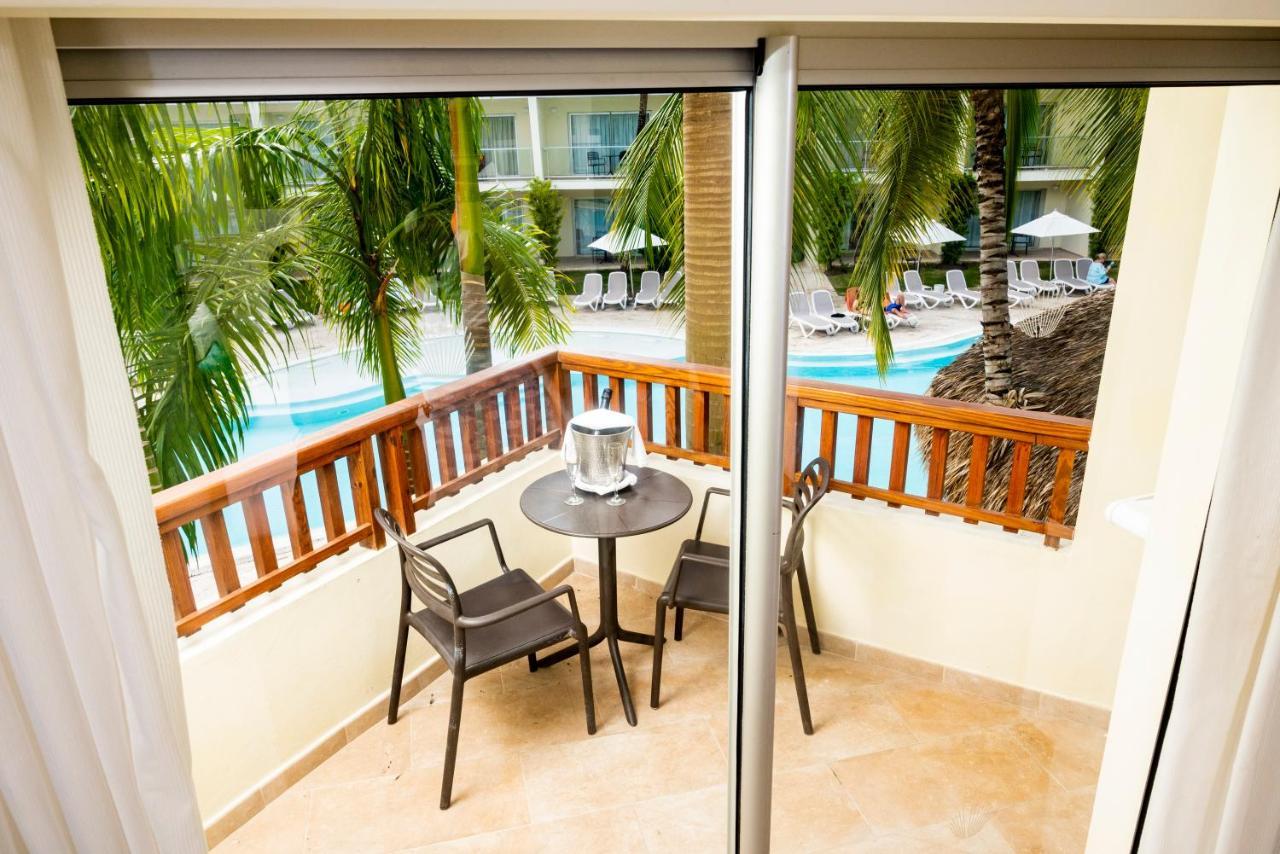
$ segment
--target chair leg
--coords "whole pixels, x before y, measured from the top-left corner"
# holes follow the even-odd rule
[[[590,648],[586,626],[580,623],[576,630],[579,648],[580,666],[582,677],[585,710],[588,735],[596,733],[596,727],[595,709],[592,684],[590,658]],[[531,661],[534,656],[530,656]]]
[[[409,628],[408,624],[402,620],[400,624],[394,661],[388,712],[388,725],[395,724],[398,717],[398,708],[400,699],[405,661]]]
[[[651,697],[650,702],[651,708],[658,709],[660,697],[660,685],[667,604],[665,597],[659,597],[656,607],[654,641],[654,655],[651,676]]]
[[[789,590],[784,590],[782,597],[781,614],[796,688],[803,729],[806,735],[812,735],[814,731],[812,723],[804,675],[800,646],[794,612],[794,603]]]
[[[812,651],[815,655],[821,653],[818,631],[815,618],[811,594],[803,557],[799,561],[797,572],[802,606],[806,620],[809,638]]]
[[[682,641],[683,635],[684,607],[677,606],[675,609],[674,638],[677,641]]]
[[[537,671],[537,660],[535,654],[531,654],[527,656],[529,670],[531,673]]]
[[[455,768],[463,697],[463,691],[465,680],[460,673],[455,673],[452,688],[450,712],[440,803],[440,810],[446,810],[450,807],[452,786]]]

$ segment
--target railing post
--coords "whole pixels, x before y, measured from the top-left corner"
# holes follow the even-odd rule
[[[386,494],[388,510],[406,533],[413,533],[416,529],[412,497],[410,492],[408,471],[404,441],[404,427],[396,426],[378,435],[383,475],[383,483]]]
[[[385,544],[385,536],[381,526],[376,523],[373,512],[378,506],[376,479],[373,462],[372,439],[366,439],[360,442],[354,455],[349,458],[349,473],[352,491],[352,498],[358,524],[372,524],[372,535],[364,544],[367,548],[379,549]]]
[[[784,495],[789,495],[794,486],[797,475],[802,468],[803,412],[797,396],[789,394],[785,397],[782,442],[782,469],[781,490]]]
[[[568,421],[572,416],[573,412],[571,376],[569,370],[558,360],[547,375],[550,381],[548,409],[554,424],[548,425],[548,429],[558,429],[562,431],[562,437]],[[561,443],[557,442],[556,447]]]

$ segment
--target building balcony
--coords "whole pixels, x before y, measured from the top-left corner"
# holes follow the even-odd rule
[[[599,732],[587,736],[572,662],[535,671],[511,664],[468,682],[453,807],[436,811],[450,680],[439,657],[414,635],[410,643],[402,719],[385,724],[400,583],[397,557],[371,519],[374,506],[387,507],[415,541],[487,516],[496,522],[511,561],[548,587],[567,581],[576,589],[587,626],[598,622],[594,543],[555,535],[528,522],[517,507],[526,485],[563,467],[556,449],[564,422],[608,384],[644,434],[652,465],[684,480],[694,495],[728,483],[727,457],[708,443],[714,401],[730,392],[725,371],[675,362],[548,351],[451,383],[165,491],[155,501],[173,596],[198,792],[212,842],[271,850],[393,850],[447,842],[500,849],[561,843],[578,850],[708,850],[723,832],[727,703],[727,623],[718,617],[688,615],[683,640],[667,644],[661,707],[647,708],[652,649],[623,645],[640,726],[626,726],[603,645],[592,653]],[[788,384],[785,479],[815,453],[836,461],[832,492],[809,518],[805,550],[823,655],[803,650],[816,734],[802,734],[788,657],[779,656],[774,833],[781,851],[955,842],[957,837],[1013,847],[1083,844],[1108,713],[1074,697],[1070,685],[1015,653],[1056,618],[1037,599],[1062,570],[1074,530],[1064,508],[1076,458],[1088,450],[1090,422],[799,379]],[[970,498],[956,504],[945,497],[946,443],[965,435],[982,448],[1001,441],[1060,460],[1052,497],[1041,512],[1024,512],[1025,465],[999,475],[970,458]],[[619,541],[620,611],[624,626],[645,631],[676,548],[697,523],[695,512],[666,529]],[[457,586],[467,590],[495,571],[465,546],[446,558]],[[183,527],[195,524],[212,584],[191,583]],[[931,430],[936,450],[929,460],[912,459],[912,431]],[[1007,477],[1009,500],[993,511],[980,497]],[[708,536],[727,541],[727,511],[708,517]],[[245,545],[236,546],[226,524],[244,517]],[[927,469],[926,487],[909,489],[911,465]],[[876,448],[888,452],[887,472],[869,462]],[[843,418],[857,423],[852,436],[836,429]]]

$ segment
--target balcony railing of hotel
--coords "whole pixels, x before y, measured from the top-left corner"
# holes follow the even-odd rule
[[[564,350],[548,350],[449,383],[380,408],[286,446],[260,453],[156,494],[155,508],[179,635],[190,635],[208,623],[351,547],[380,548],[385,536],[372,520],[374,507],[385,506],[409,533],[415,530],[414,514],[541,448],[558,445],[565,421],[597,398],[605,383],[636,421],[650,453],[727,469],[728,452],[709,447],[712,400],[729,396],[729,375],[723,369],[659,360],[588,355]],[[853,443],[851,476],[833,478],[832,489],[852,496],[925,511],[1042,535],[1050,547],[1074,534],[1064,517],[1077,454],[1088,452],[1090,421],[1037,412],[1008,409],[804,379],[791,379],[786,395],[783,488],[802,466],[806,423],[816,418],[817,453],[836,461],[838,444]],[[1046,513],[1036,518],[1024,510],[1029,463],[1035,452],[1054,455],[1056,467]],[[964,501],[956,502],[944,496],[950,439],[961,434],[972,437]],[[994,443],[1013,443],[1003,510],[983,508],[983,494],[993,483],[986,466]],[[217,590],[211,601],[196,601],[188,566],[188,550],[197,526]],[[912,428],[932,433],[926,488],[921,495],[906,489]],[[242,584],[225,514],[238,507],[244,521],[254,578]],[[888,429],[892,438],[888,475],[883,483],[870,483],[873,431]],[[310,475],[317,493],[324,542],[314,537],[302,479]],[[836,430],[841,417],[853,419],[857,429],[842,436]],[[288,541],[288,560],[277,556],[276,537]]]
[[[484,158],[484,165],[479,174],[480,180],[491,180],[505,178],[529,178],[535,175],[533,152],[532,147],[482,147],[481,151]]]
[[[564,146],[544,146],[543,151],[544,174],[549,178],[566,177],[587,178],[612,176],[617,170],[628,149],[625,145],[580,144]]]

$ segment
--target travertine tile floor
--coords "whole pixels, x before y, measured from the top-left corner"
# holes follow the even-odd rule
[[[661,709],[647,707],[652,650],[624,643],[625,662],[641,720],[635,729],[626,725],[603,645],[592,652],[599,731],[586,736],[576,662],[532,673],[519,662],[468,682],[452,808],[442,812],[437,806],[450,684],[447,675],[408,702],[397,725],[378,724],[334,755],[228,838],[217,852],[682,852],[723,851],[726,765],[726,624],[720,619],[689,613],[683,643],[667,643]],[[1070,852],[1083,850],[1105,734],[1094,727],[984,698],[828,652],[816,657],[805,651],[805,662],[816,734],[802,734],[787,657],[779,656],[773,821],[774,850],[781,852]],[[623,625],[648,630],[653,616],[653,597],[630,587],[620,591]],[[573,575],[588,626],[595,624],[596,586],[592,577]]]

